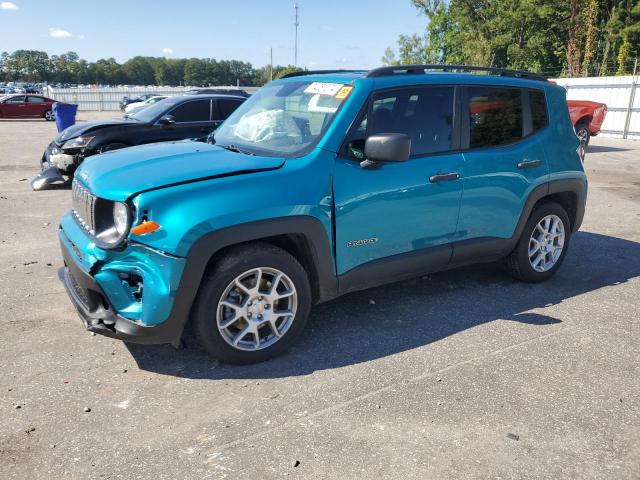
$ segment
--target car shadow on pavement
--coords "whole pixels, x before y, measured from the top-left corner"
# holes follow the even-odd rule
[[[571,248],[563,265],[555,277],[541,284],[527,284],[514,281],[492,263],[454,270],[351,294],[314,307],[304,335],[288,354],[261,364],[246,366],[217,365],[202,351],[188,343],[186,348],[177,350],[167,345],[160,346],[126,345],[140,369],[179,377],[216,380],[225,379],[256,379],[306,375],[318,370],[331,369],[384,357],[432,343],[470,328],[498,320],[515,321],[535,327],[558,323],[562,321],[533,311],[605,287],[618,285],[640,275],[640,243],[594,233],[580,232],[571,239]]]
[[[586,152],[587,154],[592,153],[597,153],[618,152],[628,151],[632,149],[614,147],[602,145],[591,145],[587,147]]]

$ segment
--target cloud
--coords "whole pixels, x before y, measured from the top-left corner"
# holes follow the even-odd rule
[[[77,38],[81,40],[84,40],[85,39],[85,35],[81,34],[80,36],[79,34]]]
[[[55,38],[70,38],[74,36],[69,32],[65,30],[53,28],[49,28],[49,36]]]
[[[167,55],[169,55],[173,53],[173,49],[169,48],[164,48],[162,49],[162,53],[163,53]]]
[[[11,2],[7,1],[4,1],[0,2],[0,10],[18,10],[19,8],[17,5]]]

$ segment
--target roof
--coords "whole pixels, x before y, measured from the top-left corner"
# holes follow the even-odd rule
[[[242,95],[224,94],[187,94],[183,95],[178,95],[167,97],[173,99],[187,100],[191,99],[191,100],[200,98],[201,99],[209,98],[216,99],[236,99],[245,100],[248,98]]]

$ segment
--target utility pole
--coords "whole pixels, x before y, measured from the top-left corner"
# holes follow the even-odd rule
[[[297,67],[298,61],[298,26],[299,28],[298,15],[299,5],[297,2],[294,4],[295,14],[295,21],[294,25],[295,29],[295,47],[294,62],[294,66]]]

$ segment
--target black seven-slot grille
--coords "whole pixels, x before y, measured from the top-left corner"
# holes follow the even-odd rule
[[[79,224],[88,232],[94,236],[96,227],[95,220],[95,211],[96,197],[93,195],[77,181],[74,178],[72,185],[72,212]]]

